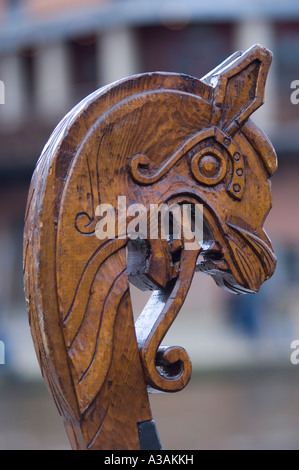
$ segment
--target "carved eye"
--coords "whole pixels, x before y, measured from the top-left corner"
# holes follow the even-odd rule
[[[224,157],[217,149],[213,148],[204,148],[192,158],[191,163],[191,170],[195,178],[201,183],[207,185],[215,185],[221,182],[226,175],[227,167],[226,159]]]
[[[211,154],[206,154],[201,157],[198,162],[198,166],[200,173],[204,176],[208,178],[213,178],[217,177],[221,169],[221,162],[219,158],[215,155]]]

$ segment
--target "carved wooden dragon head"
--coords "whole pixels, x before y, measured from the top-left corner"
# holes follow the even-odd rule
[[[196,269],[210,274],[219,286],[235,293],[257,292],[263,282],[273,275],[276,262],[270,241],[262,226],[271,207],[270,178],[276,169],[277,159],[271,144],[263,133],[249,118],[263,102],[265,83],[271,60],[271,53],[260,45],[235,54],[201,80],[179,74],[151,73],[134,76],[102,88],[85,99],[67,115],[54,131],[39,160],[32,181],[27,208],[24,247],[24,268],[29,317],[36,350],[45,379],[63,417],[73,447],[83,449],[142,449],[144,423],[152,423],[146,387],[167,391],[181,390],[190,380],[191,366],[186,351],[178,347],[160,347],[160,343],[184,302]],[[203,241],[194,249],[186,249],[185,237],[151,237],[146,228],[143,239],[132,240],[125,214],[131,219],[144,207],[146,220],[150,220],[150,206],[163,204],[194,207],[202,204],[204,224]],[[142,289],[153,289],[154,293],[134,327],[129,289],[129,280]],[[97,231],[104,215],[114,209],[112,221],[117,229],[113,236],[99,237]],[[197,262],[200,253],[204,261]]]

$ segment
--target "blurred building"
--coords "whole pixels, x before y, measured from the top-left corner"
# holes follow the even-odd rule
[[[179,72],[201,77],[236,50],[243,50],[256,43],[261,43],[274,51],[274,60],[267,88],[266,105],[253,117],[268,134],[279,154],[280,170],[273,179],[274,206],[266,225],[273,241],[279,258],[279,266],[276,275],[254,299],[233,299],[215,287],[211,280],[198,274],[179,321],[181,326],[178,338],[186,331],[186,337],[198,327],[196,337],[186,340],[191,342],[192,361],[202,366],[206,364],[249,362],[257,348],[250,346],[255,339],[262,336],[264,348],[259,351],[263,359],[278,358],[277,348],[282,344],[283,360],[289,361],[289,339],[299,338],[298,314],[299,250],[298,184],[299,168],[299,107],[291,103],[291,83],[299,78],[299,4],[297,0],[253,0],[246,2],[216,0],[212,2],[193,0],[177,1],[143,0],[0,0],[0,79],[5,85],[5,104],[0,106],[0,314],[0,340],[5,341],[7,365],[14,371],[27,375],[35,369],[26,316],[22,280],[22,232],[27,193],[34,166],[43,147],[56,124],[80,99],[104,84],[135,73],[157,70]],[[215,352],[215,342],[223,346],[221,357]],[[136,309],[140,306],[142,300],[136,299]],[[199,298],[201,307],[198,313]]]

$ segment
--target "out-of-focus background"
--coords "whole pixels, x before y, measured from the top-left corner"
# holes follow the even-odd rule
[[[253,117],[274,143],[279,159],[279,170],[273,178],[273,208],[265,224],[278,256],[278,267],[274,276],[256,296],[236,297],[223,292],[206,275],[196,274],[188,299],[166,339],[169,344],[179,343],[189,351],[193,364],[193,379],[185,391],[172,395],[156,395],[151,398],[153,412],[164,449],[299,449],[299,366],[291,364],[291,343],[299,337],[299,221],[298,212],[299,154],[299,105],[291,104],[292,82],[299,79],[299,0],[251,0],[244,2],[233,0],[176,0],[0,0],[0,80],[4,83],[5,103],[0,105],[0,339],[5,348],[0,365],[0,449],[70,449],[61,420],[41,378],[30,335],[24,299],[22,273],[22,242],[24,214],[30,179],[39,154],[56,124],[77,102],[102,85],[132,74],[157,70],[179,72],[201,77],[237,50],[243,50],[258,42],[273,50],[274,60],[267,86],[266,103]],[[134,306],[137,312],[145,300],[134,291]]]

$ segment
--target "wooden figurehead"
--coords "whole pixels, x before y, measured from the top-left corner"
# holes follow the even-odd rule
[[[244,53],[238,52],[201,80],[185,75],[165,73],[149,73],[133,76],[100,89],[79,103],[57,126],[45,147],[35,169],[28,198],[24,243],[24,270],[27,305],[33,339],[43,376],[61,414],[73,449],[131,450],[160,448],[147,396],[150,389],[168,392],[179,391],[187,385],[191,375],[191,364],[185,349],[176,346],[166,347],[160,345],[186,298],[195,270],[210,274],[220,287],[237,294],[258,292],[261,285],[272,276],[276,263],[270,240],[262,227],[271,206],[270,179],[277,167],[277,159],[271,144],[263,133],[249,118],[263,103],[265,83],[271,61],[271,52],[256,45]],[[156,237],[149,230],[153,207],[164,205],[191,209],[183,225],[194,235],[197,208],[202,206],[203,238],[192,243],[184,230],[173,232],[179,213],[174,214],[166,237],[162,236],[163,216],[156,219]],[[134,326],[129,286],[129,281],[140,288],[155,291]],[[199,253],[204,261],[198,262]]]

